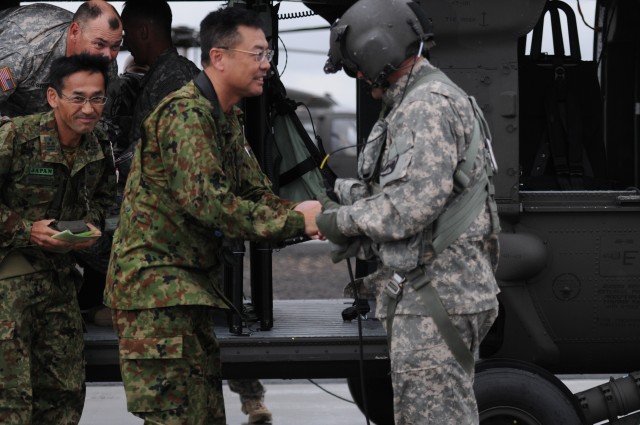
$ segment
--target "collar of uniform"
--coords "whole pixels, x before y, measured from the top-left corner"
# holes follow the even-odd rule
[[[411,83],[421,76],[425,69],[436,69],[429,62],[428,60],[423,58],[414,65],[412,70],[398,79],[395,83],[391,84],[385,92],[383,98],[383,102],[390,107],[394,106],[403,99],[405,89],[411,85]]]
[[[203,70],[194,78],[194,82],[196,86],[204,96],[208,99],[212,106],[212,114],[215,119],[219,119],[221,115],[221,108],[219,104],[215,90],[210,80],[204,72]]]

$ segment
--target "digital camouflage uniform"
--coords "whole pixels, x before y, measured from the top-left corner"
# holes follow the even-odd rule
[[[494,275],[497,257],[497,241],[488,204],[462,235],[436,257],[430,249],[424,230],[457,198],[453,191],[453,177],[454,171],[471,139],[475,119],[470,101],[460,89],[439,81],[412,83],[433,67],[426,61],[416,63],[412,72],[405,75],[387,89],[383,98],[388,114],[374,126],[359,161],[359,178],[374,176],[374,168],[379,163],[379,185],[364,186],[339,179],[335,187],[345,205],[337,209],[336,222],[341,233],[359,241],[360,256],[375,255],[379,263],[378,271],[365,279],[377,293],[377,314],[385,324],[389,295],[384,289],[392,272],[409,272],[421,263],[428,278],[437,291],[447,312],[469,348],[477,355],[479,344],[488,331],[497,314],[497,286]],[[390,351],[396,425],[469,425],[478,423],[477,407],[472,387],[473,380],[456,360],[426,311],[426,307],[411,285],[406,284],[395,312],[392,329]],[[481,146],[471,173],[472,182],[478,179],[485,165],[485,149]],[[380,163],[377,156],[382,148],[382,157]],[[355,199],[346,199],[358,193]]]
[[[0,424],[78,424],[84,403],[83,328],[76,296],[81,281],[72,254],[45,252],[30,243],[32,222],[45,219],[74,220],[82,219],[99,227],[103,224],[105,210],[113,201],[115,190],[114,166],[109,145],[99,143],[93,134],[83,136],[72,169],[68,169],[58,138],[52,111],[17,118],[0,126],[0,308]]]
[[[105,304],[114,310],[114,322],[118,332],[121,366],[129,410],[149,423],[178,424],[225,424],[225,419],[221,388],[219,349],[212,327],[211,307],[227,308],[220,297],[223,241],[227,238],[248,240],[290,237],[304,233],[304,216],[292,210],[296,204],[276,197],[243,136],[237,107],[225,115],[217,103],[208,101],[192,81],[164,99],[143,123],[143,136],[137,147],[127,183],[118,227],[116,231],[105,291]],[[178,324],[166,327],[173,317]]]
[[[67,32],[74,14],[66,9],[46,4],[33,4],[0,11],[0,115],[15,116],[47,111],[51,109],[46,100],[46,92],[51,64],[56,58],[66,55],[67,43]],[[117,64],[114,60],[110,65],[109,76],[110,82],[108,96],[113,96],[117,88]]]

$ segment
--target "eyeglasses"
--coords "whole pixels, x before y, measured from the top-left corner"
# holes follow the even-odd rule
[[[266,59],[269,63],[273,59],[274,51],[269,49],[263,50],[257,52],[253,52],[244,50],[225,47],[218,47],[221,49],[232,51],[236,51],[254,55],[256,62],[261,62]]]
[[[87,97],[79,95],[67,96],[61,93],[60,96],[69,102],[75,105],[82,105],[82,106],[88,102],[92,105],[97,106],[102,106],[107,102],[108,98],[105,96],[99,96]]]

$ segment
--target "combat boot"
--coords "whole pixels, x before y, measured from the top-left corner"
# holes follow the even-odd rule
[[[255,424],[270,423],[272,419],[272,414],[261,399],[248,399],[242,403],[241,411],[248,416],[248,424]]]

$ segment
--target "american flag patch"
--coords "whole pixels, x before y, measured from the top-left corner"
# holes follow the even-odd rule
[[[4,92],[15,89],[16,87],[12,76],[9,68],[5,66],[6,67],[0,68],[0,87],[2,90]]]

